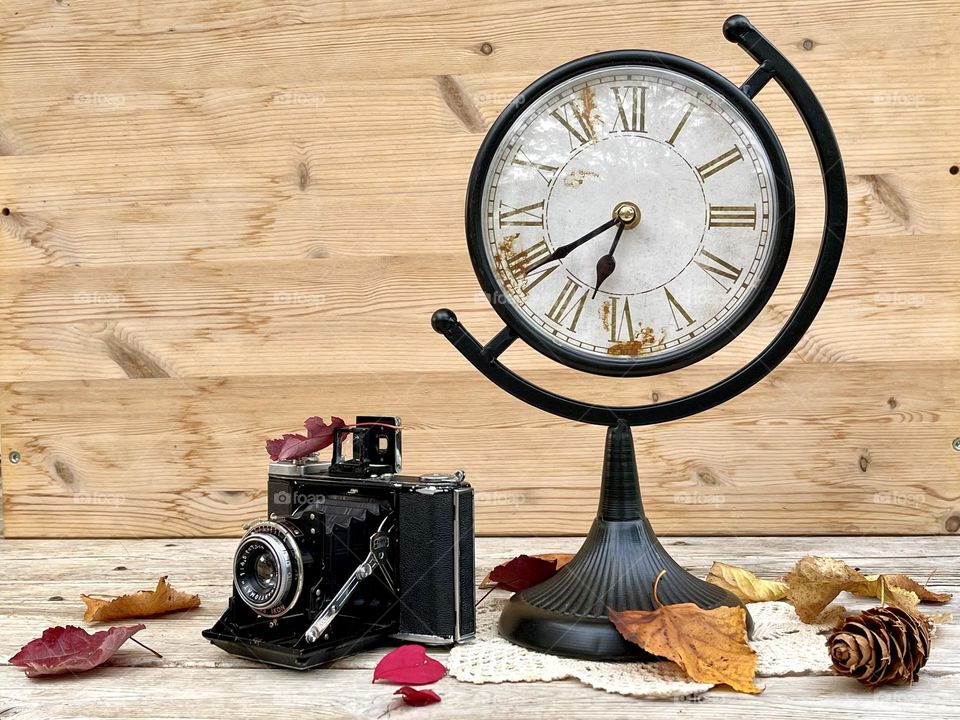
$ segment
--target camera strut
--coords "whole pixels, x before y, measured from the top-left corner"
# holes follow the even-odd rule
[[[313,643],[319,640],[346,604],[361,582],[378,570],[383,574],[390,588],[395,589],[395,579],[393,569],[386,555],[390,545],[390,537],[386,525],[392,516],[388,515],[382,522],[377,531],[371,535],[368,555],[353,572],[332,599],[306,630],[304,640],[308,643]]]

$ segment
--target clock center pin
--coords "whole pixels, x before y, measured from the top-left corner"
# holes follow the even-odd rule
[[[623,223],[625,229],[630,229],[635,227],[639,224],[641,217],[641,213],[639,207],[635,204],[631,202],[621,202],[615,208],[613,212],[613,217],[617,219]]]

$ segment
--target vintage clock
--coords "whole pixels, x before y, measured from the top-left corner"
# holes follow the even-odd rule
[[[657,595],[665,603],[693,602],[705,608],[740,604],[736,597],[687,573],[663,550],[643,512],[630,426],[675,420],[713,407],[748,389],[784,360],[808,328],[824,300],[838,266],[846,223],[847,204],[844,172],[833,131],[813,91],[787,59],[742,16],[732,16],[722,28],[726,39],[740,45],[759,65],[740,87],[707,67],[678,56],[648,51],[614,51],[587,56],[551,71],[522,92],[495,121],[480,149],[469,180],[466,204],[466,232],[472,264],[483,290],[506,326],[483,347],[446,308],[433,314],[433,325],[485,376],[519,399],[569,420],[608,426],[598,516],[575,559],[550,580],[513,596],[500,618],[500,633],[522,646],[568,656],[611,659],[643,656],[608,622],[608,609],[652,609],[652,583],[663,569]],[[796,308],[770,344],[752,361],[722,381],[690,395],[655,404],[616,407],[567,398],[530,383],[501,364],[498,357],[517,339],[575,370],[609,376],[642,376],[678,370],[711,355],[735,338],[756,318],[776,287],[788,259],[794,228],[794,194],[790,171],[778,137],[753,100],[769,80],[777,80],[802,116],[817,152],[826,195],[824,230],[816,266]]]

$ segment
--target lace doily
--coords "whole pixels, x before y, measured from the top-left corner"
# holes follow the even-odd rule
[[[500,637],[497,630],[499,615],[508,598],[490,596],[477,609],[477,638],[472,642],[453,647],[448,659],[449,674],[458,680],[477,684],[513,682],[548,681],[574,678],[592,687],[609,692],[647,698],[674,698],[704,693],[714,686],[693,681],[675,664],[667,661],[644,663],[575,660],[532,651],[517,646]],[[781,602],[752,603],[749,607],[755,625],[754,638],[749,642],[757,654],[757,676],[764,677],[804,674],[828,674],[831,667],[824,636],[820,635],[817,626],[804,625],[797,617],[791,605]]]

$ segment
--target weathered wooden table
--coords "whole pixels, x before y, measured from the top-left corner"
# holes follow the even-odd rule
[[[0,655],[5,660],[49,625],[82,624],[81,593],[118,594],[152,587],[164,573],[177,588],[200,593],[204,604],[199,610],[145,621],[148,628],[137,636],[164,655],[160,660],[129,642],[108,665],[83,675],[30,681],[14,666],[0,667],[0,717],[20,720],[60,718],[270,718],[376,717],[445,718],[686,716],[691,717],[781,716],[908,717],[927,719],[955,715],[956,694],[960,684],[960,630],[951,625],[940,627],[929,663],[915,686],[868,691],[848,679],[831,676],[808,676],[761,679],[765,693],[751,697],[719,689],[687,702],[646,701],[599,692],[574,681],[476,686],[445,678],[433,687],[443,698],[440,704],[424,708],[398,707],[392,698],[393,686],[371,684],[372,670],[383,651],[366,652],[325,669],[305,673],[269,668],[223,653],[199,635],[222,612],[230,587],[230,564],[235,540],[168,540],[0,541]],[[931,587],[957,593],[960,587],[956,537],[736,538],[683,537],[664,540],[674,557],[702,577],[713,560],[738,563],[768,577],[784,573],[804,554],[823,554],[841,558],[868,572],[907,572],[922,580],[932,573]],[[576,550],[580,538],[488,538],[478,540],[477,576],[516,554]],[[944,610],[957,611],[957,597]]]

